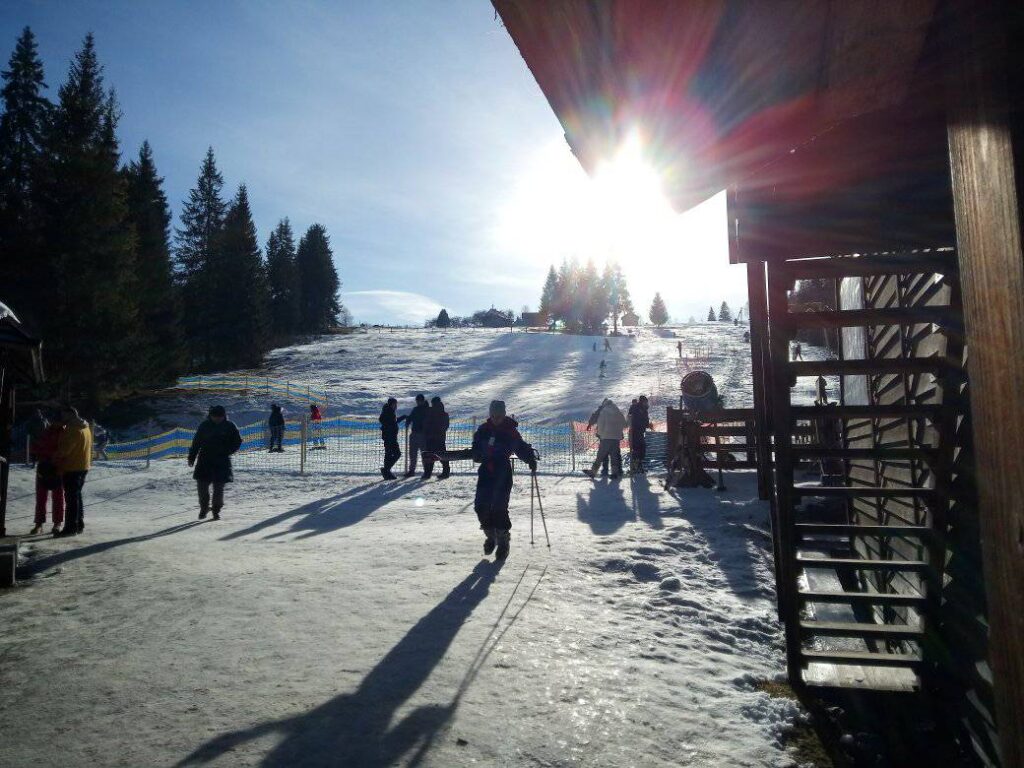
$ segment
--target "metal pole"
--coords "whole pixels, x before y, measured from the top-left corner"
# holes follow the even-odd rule
[[[300,428],[300,474],[304,474],[306,461],[307,441],[307,434],[308,422],[307,417],[303,415]]]
[[[533,485],[537,495],[537,500],[539,511],[545,534],[548,549],[551,547],[546,523],[539,486],[539,482],[536,476],[536,472],[532,472],[531,474]]]
[[[531,475],[531,494],[530,517],[530,530],[531,538],[530,542],[532,547],[534,544],[534,488],[535,475]]]
[[[576,437],[574,424],[570,421],[568,425],[569,429],[569,435],[571,459],[571,469],[574,474],[576,470],[576,456],[575,437]]]
[[[407,420],[404,425],[405,456],[405,471],[407,475],[410,471],[409,442],[409,425]]]

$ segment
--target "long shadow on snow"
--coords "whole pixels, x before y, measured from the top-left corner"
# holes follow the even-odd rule
[[[243,744],[271,734],[280,735],[280,741],[263,759],[261,764],[269,768],[300,766],[392,766],[419,745],[420,755],[456,710],[458,699],[448,704],[431,704],[418,707],[393,727],[389,727],[395,713],[420,687],[443,657],[462,626],[487,595],[502,564],[484,560],[435,607],[418,621],[366,676],[354,692],[342,694],[306,713],[223,734],[207,742],[181,761],[178,766],[201,765],[217,760]]]
[[[296,518],[288,530],[269,534],[263,538],[270,539],[300,533],[302,538],[325,534],[350,526],[362,521],[379,508],[419,487],[419,483],[405,483],[398,486],[378,483],[365,484],[329,498],[318,499],[283,513],[260,521],[249,527],[223,536],[220,541],[229,541],[258,533]]]
[[[588,524],[595,535],[608,535],[614,533],[627,523],[636,519],[632,509],[627,505],[620,482],[600,478],[595,480],[587,498],[582,494],[577,493],[577,515],[580,520]]]
[[[19,569],[19,577],[29,577],[37,575],[50,569],[76,560],[130,544],[140,543],[167,536],[187,530],[201,524],[201,521],[195,520],[169,527],[153,533],[102,542],[67,550],[33,559],[27,564]]]

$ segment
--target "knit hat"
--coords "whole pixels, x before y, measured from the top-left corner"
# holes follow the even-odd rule
[[[506,414],[506,406],[504,401],[500,400],[494,400],[490,402],[489,410],[489,414],[492,418],[497,416],[504,417]]]
[[[224,406],[220,405],[214,405],[209,408],[209,416],[215,416],[226,417],[226,412]]]

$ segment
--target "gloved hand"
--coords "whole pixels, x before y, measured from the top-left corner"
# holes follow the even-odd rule
[[[528,466],[531,472],[535,473],[537,469],[537,461],[535,459],[528,461]]]
[[[189,458],[187,463],[190,468],[194,466],[195,460],[194,458]]]

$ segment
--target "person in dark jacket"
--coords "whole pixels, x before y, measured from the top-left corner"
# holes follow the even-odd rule
[[[285,423],[281,407],[277,404],[272,404],[271,409],[271,413],[268,419],[268,425],[270,434],[269,447],[269,452],[283,452],[282,442],[283,438]]]
[[[645,395],[641,395],[635,406],[631,407],[629,415],[630,439],[630,468],[633,475],[645,472],[643,463],[646,455],[646,443],[645,434],[647,430],[653,428],[649,415],[649,401]]]
[[[224,406],[214,405],[209,410],[208,418],[199,425],[191,445],[188,456],[188,465],[195,468],[193,476],[196,481],[200,506],[199,520],[205,519],[210,509],[210,487],[213,487],[212,506],[213,520],[220,520],[225,484],[233,481],[231,457],[241,447],[242,441],[239,431],[234,423],[227,419]]]
[[[424,430],[426,418],[429,411],[429,406],[424,394],[417,394],[416,399],[416,405],[413,409],[404,419],[408,422],[410,431],[408,448],[409,452],[409,469],[405,475],[406,479],[417,474],[417,456],[425,448],[425,435]]]
[[[423,455],[424,472],[422,478],[426,480],[431,477],[434,464],[438,457],[438,451],[443,454],[446,450],[446,434],[449,428],[450,420],[440,397],[436,396],[431,399],[431,406],[426,417],[424,426],[425,448]],[[441,457],[442,471],[437,479],[447,479],[450,475],[450,462]]]
[[[58,421],[47,425],[44,429],[31,443],[31,450],[37,461],[36,470],[36,502],[34,522],[30,535],[40,534],[46,521],[46,509],[48,496],[52,495],[52,535],[57,537],[64,519],[64,497],[61,477],[57,463],[57,453],[63,426]]]
[[[505,559],[509,553],[511,523],[509,513],[509,503],[513,482],[511,458],[514,454],[527,464],[532,472],[536,471],[537,456],[532,446],[525,442],[518,431],[517,421],[506,416],[505,402],[496,399],[490,404],[489,417],[475,432],[472,449],[473,459],[480,464],[474,502],[474,506],[481,528],[485,532],[484,553],[488,555],[497,547],[496,558]]]
[[[383,405],[379,419],[382,439],[384,446],[384,465],[381,470],[381,474],[384,479],[392,480],[397,479],[392,470],[395,464],[402,455],[398,440],[398,424],[406,419],[406,416],[396,417],[398,401],[392,397]]]

